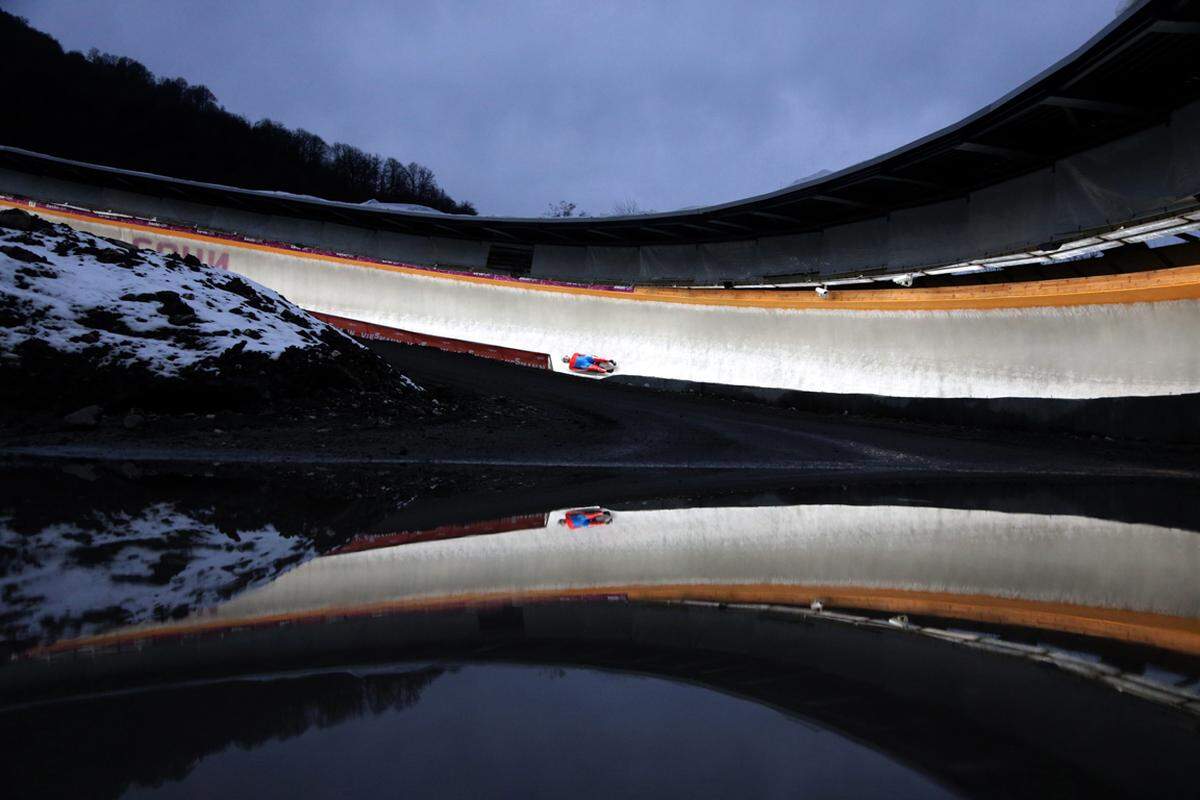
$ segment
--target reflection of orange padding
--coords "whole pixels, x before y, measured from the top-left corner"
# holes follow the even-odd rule
[[[1001,597],[866,587],[769,584],[693,585],[637,586],[624,590],[631,600],[703,600],[734,603],[765,603],[807,606],[816,599],[829,608],[865,609],[1042,629],[1086,635],[1200,655],[1200,619],[1080,605]]]
[[[777,584],[670,584],[630,586],[615,585],[582,588],[476,593],[381,601],[346,607],[334,607],[252,617],[220,618],[200,616],[178,622],[64,640],[24,652],[22,657],[34,657],[89,648],[112,647],[191,635],[214,634],[233,629],[331,620],[389,613],[421,612],[502,604],[604,599],[656,602],[690,600],[732,603],[809,606],[813,600],[821,600],[827,609],[867,609],[1074,633],[1200,655],[1200,620],[1161,614],[990,596],[846,586],[833,587]]]
[[[431,529],[374,535],[357,535],[349,542],[331,551],[326,555],[335,555],[407,544],[459,538],[498,533],[542,528],[546,527],[547,516],[544,512],[462,524],[439,526]]]
[[[467,354],[535,368],[550,369],[548,354],[483,344],[437,336],[416,333],[366,322],[310,311],[313,316],[350,334],[366,338],[394,341],[412,345],[433,347],[444,351]]]

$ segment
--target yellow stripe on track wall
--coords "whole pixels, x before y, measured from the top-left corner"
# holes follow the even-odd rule
[[[976,310],[1156,302],[1200,298],[1200,264],[1116,275],[954,287],[883,290],[831,290],[826,298],[819,298],[810,290],[773,290],[677,288],[638,286],[631,292],[574,286],[551,285],[498,277],[454,274],[415,266],[397,265],[257,243],[62,210],[28,206],[21,202],[0,199],[0,207],[20,208],[50,219],[146,232],[161,237],[201,242],[215,247],[271,253],[292,257],[467,283],[511,286],[527,291],[561,293],[631,301],[658,302],[721,307],[877,311]]]
[[[1200,356],[1192,345],[1200,333],[1200,265],[1124,275],[970,287],[834,292],[824,301],[810,291],[721,290],[574,286],[452,272],[295,249],[283,243],[241,242],[224,234],[172,229],[152,222],[101,217],[86,209],[42,208],[34,203],[28,210],[97,234],[161,248],[199,250],[200,259],[220,263],[280,293],[307,310],[416,333],[553,355],[593,351],[616,359],[624,376],[835,394],[867,394],[893,397],[1077,399],[1166,396],[1200,392]]]

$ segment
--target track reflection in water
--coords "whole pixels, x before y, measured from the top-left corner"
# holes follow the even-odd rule
[[[248,546],[217,591],[176,592],[184,606],[76,628],[63,639],[45,627],[0,673],[0,725],[21,735],[2,780],[21,794],[158,795],[234,792],[253,783],[265,795],[354,796],[404,784],[417,793],[466,796],[481,793],[610,796],[614,793],[885,796],[1131,795],[1190,791],[1189,766],[1200,753],[1200,538],[1186,513],[1116,509],[1095,517],[1077,513],[1097,505],[1064,501],[1061,514],[1040,494],[963,508],[911,500],[926,490],[878,491],[880,504],[806,490],[810,502],[768,505],[764,491],[701,508],[681,500],[620,502],[477,520],[457,514],[391,517],[295,539],[282,519],[271,526],[287,547]],[[228,552],[211,541],[222,526],[180,504],[176,508],[202,536],[164,530],[175,548]],[[78,535],[59,560],[42,558],[41,590],[71,592],[78,584],[45,577],[59,565],[78,566]],[[22,581],[20,546],[3,579]],[[127,515],[146,548],[146,516]],[[44,557],[49,528],[32,533]],[[64,607],[62,597],[44,596],[46,607]],[[266,530],[256,517],[241,530]],[[191,582],[201,569],[177,572]]]
[[[536,529],[365,550],[318,559],[214,609],[215,616],[229,619],[346,610],[383,604],[416,605],[440,601],[475,602],[499,599],[609,594],[641,599],[707,599],[723,601],[812,603],[932,613],[948,607],[967,617],[1138,639],[1200,654],[1200,629],[1186,621],[1200,617],[1200,536],[1188,531],[1067,516],[910,507],[810,505],[738,508],[670,509],[620,512],[612,523],[576,531],[557,524],[573,516],[561,510]]]

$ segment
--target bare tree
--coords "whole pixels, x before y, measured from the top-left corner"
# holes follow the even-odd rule
[[[388,158],[383,164],[380,175],[380,194],[385,197],[408,196],[412,194],[411,178],[405,165],[394,158]]]
[[[436,198],[439,190],[432,170],[416,162],[409,162],[407,168],[415,195],[423,201]]]
[[[303,129],[298,129],[295,133],[295,147],[299,164],[306,168],[314,171],[324,166],[328,157],[329,148],[325,141],[319,136]]]
[[[356,193],[369,195],[374,193],[378,183],[381,165],[381,160],[379,156],[367,153],[353,146],[342,143],[335,143],[331,149],[331,168],[344,182],[346,186]]]
[[[567,201],[560,201],[556,203],[549,204],[547,211],[543,216],[553,218],[586,217],[589,215],[584,211],[577,211],[577,204]]]
[[[630,216],[650,213],[654,213],[652,209],[643,209],[634,198],[626,198],[615,203],[613,207],[613,214],[619,216]]]

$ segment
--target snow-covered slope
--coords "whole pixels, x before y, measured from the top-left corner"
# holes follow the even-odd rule
[[[199,264],[170,259],[155,253],[133,251],[130,247],[84,233],[70,235],[34,234],[0,231],[0,277],[5,311],[18,313],[15,326],[0,328],[0,349],[11,352],[24,340],[38,337],[57,350],[76,353],[94,345],[105,345],[107,362],[139,363],[162,375],[175,375],[180,368],[225,351],[243,341],[247,350],[277,357],[288,347],[307,348],[320,342],[315,332],[321,326],[270,289]]]
[[[293,382],[299,369],[336,365],[348,374],[376,385],[387,375],[401,390],[418,388],[344,334],[316,319],[275,292],[256,283],[192,259],[137,250],[132,246],[42,221],[18,211],[0,212],[0,371],[57,360],[78,369],[127,373],[145,380],[217,380],[227,373],[250,374],[263,384],[271,384],[277,372]]]

